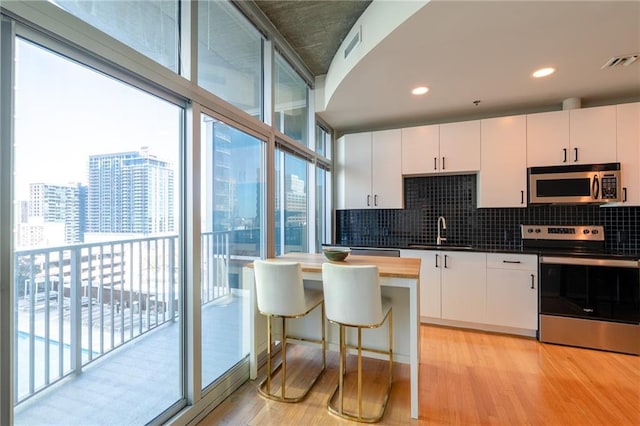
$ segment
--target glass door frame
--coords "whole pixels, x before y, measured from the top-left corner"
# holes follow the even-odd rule
[[[50,36],[1,14],[0,29],[0,62],[3,72],[0,79],[1,102],[0,107],[0,177],[0,199],[14,200],[14,186],[13,172],[14,166],[13,151],[14,139],[15,69],[16,41],[20,38],[93,70],[179,107],[184,111],[181,118],[181,125],[177,180],[178,193],[181,200],[185,199],[187,183],[185,179],[186,155],[188,144],[186,120],[188,115],[188,102],[172,92],[161,90],[158,86],[144,81],[132,73],[116,68],[97,57],[74,48],[62,40]],[[12,231],[15,219],[15,211],[12,203],[1,203],[0,208],[0,339],[3,349],[0,353],[0,424],[13,424],[16,384],[14,329],[17,325],[14,310],[15,293],[13,284],[15,276],[13,269],[14,238]],[[164,423],[175,416],[189,404],[186,380],[188,368],[186,353],[186,325],[188,318],[185,314],[185,297],[190,286],[185,272],[192,263],[190,259],[186,257],[185,242],[190,234],[190,228],[186,227],[185,213],[188,209],[183,202],[177,227],[178,233],[179,256],[181,267],[181,292],[178,317],[182,321],[179,338],[181,349],[179,357],[181,389],[182,398],[153,419],[152,423]],[[199,259],[195,266],[199,267]]]

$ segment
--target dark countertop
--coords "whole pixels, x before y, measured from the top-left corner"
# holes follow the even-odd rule
[[[384,252],[404,250],[416,250],[435,251],[439,250],[448,251],[473,252],[490,253],[521,254],[535,255],[560,256],[593,257],[619,259],[640,260],[640,254],[635,254],[612,252],[596,253],[570,253],[559,251],[546,251],[536,248],[502,248],[465,245],[448,244],[436,245],[411,244],[406,246],[382,247],[371,247],[343,245],[338,244],[334,245],[325,244],[322,246],[341,247],[348,247],[354,250],[361,250],[369,252],[378,251]]]
[[[441,250],[452,251],[473,252],[496,253],[523,254],[530,254],[537,255],[541,252],[536,249],[522,249],[520,248],[514,249],[476,246],[463,244],[459,245],[455,244],[430,245],[426,244],[412,244],[404,246],[374,247],[352,245],[336,244],[323,244],[324,247],[345,247],[354,250],[379,251],[420,250]]]

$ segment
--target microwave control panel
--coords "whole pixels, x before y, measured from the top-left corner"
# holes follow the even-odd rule
[[[602,187],[601,192],[601,199],[618,199],[617,186],[617,177],[612,174],[605,174],[602,176],[601,183]]]

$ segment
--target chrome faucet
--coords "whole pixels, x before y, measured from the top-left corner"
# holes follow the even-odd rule
[[[441,237],[441,229],[446,230],[447,229],[446,222],[445,218],[443,216],[439,216],[437,224],[437,245],[442,245],[440,244],[448,239],[445,237]],[[442,223],[442,228],[441,226]]]

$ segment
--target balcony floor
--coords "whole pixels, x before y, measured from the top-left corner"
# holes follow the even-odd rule
[[[130,342],[84,367],[82,373],[63,380],[17,406],[14,413],[14,424],[19,425],[66,425],[71,424],[94,425],[103,424],[116,425],[138,425],[147,423],[170,406],[181,399],[179,337],[180,325],[176,322],[165,324]],[[208,385],[242,359],[242,296],[228,296],[220,300],[202,306],[202,329],[203,386]]]

